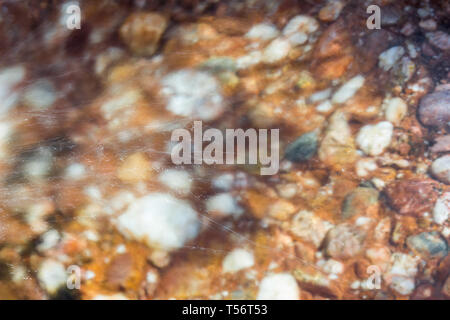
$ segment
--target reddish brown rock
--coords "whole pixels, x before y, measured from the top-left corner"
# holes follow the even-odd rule
[[[399,213],[403,215],[421,216],[425,212],[431,212],[438,196],[438,183],[432,180],[416,180],[412,179],[410,180],[405,180],[395,181],[387,186],[385,192],[389,204]]]
[[[132,258],[130,254],[121,254],[112,260],[108,267],[106,271],[106,280],[109,286],[115,287],[120,286],[124,286],[126,282],[129,278],[133,270],[133,263]]]
[[[435,127],[440,128],[444,128],[450,120],[450,89],[445,91],[441,91],[435,92],[426,96],[420,101],[419,112],[419,117],[422,123],[427,126]]]

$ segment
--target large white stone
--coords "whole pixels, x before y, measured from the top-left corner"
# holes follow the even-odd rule
[[[153,193],[133,201],[123,214],[118,217],[117,222],[117,226],[120,232],[130,239],[141,241],[152,247],[159,248],[166,250],[176,249],[182,247],[186,242],[195,238],[200,230],[200,223],[196,211],[194,211],[188,202],[176,198],[168,194],[158,193]]]
[[[68,274],[64,266],[61,262],[52,259],[48,259],[43,261],[39,267],[37,276],[40,282],[43,287],[48,293],[52,294],[56,293],[59,288],[66,284],[68,278]]]
[[[367,125],[361,128],[357,136],[356,141],[361,150],[367,155],[376,156],[381,155],[388,146],[390,145],[393,133],[393,126],[390,122],[384,121],[374,125]]]
[[[300,291],[296,281],[294,277],[287,273],[278,273],[269,275],[262,279],[257,296],[257,300],[298,300],[299,298]]]

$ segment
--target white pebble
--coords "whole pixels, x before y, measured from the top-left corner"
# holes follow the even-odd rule
[[[48,231],[41,236],[41,241],[37,247],[37,250],[41,252],[48,250],[56,246],[60,240],[60,236],[58,231],[53,229]]]
[[[188,202],[176,198],[168,194],[158,193],[153,193],[133,201],[123,214],[118,217],[117,222],[117,226],[120,232],[130,239],[141,241],[152,247],[160,248],[168,250],[179,248],[183,246],[186,242],[195,238],[200,230],[200,224],[197,214],[192,208]]]
[[[332,98],[332,102],[335,103],[343,103],[345,102],[354,96],[357,91],[364,85],[365,79],[362,75],[358,75],[351,79],[339,88],[334,94]]]
[[[311,17],[304,15],[298,15],[294,17],[286,24],[286,25],[283,30],[283,35],[288,36],[298,32],[302,32],[306,34],[309,34],[314,32],[318,30],[319,26],[317,20]]]
[[[323,271],[329,274],[341,274],[344,270],[344,265],[340,262],[336,260],[330,259],[328,260],[326,260],[321,267]]]
[[[393,126],[390,122],[384,121],[374,125],[367,125],[361,128],[357,136],[356,141],[358,145],[365,154],[373,156],[377,156],[382,154],[386,148],[390,145],[393,133]]]
[[[330,100],[325,100],[316,107],[316,110],[319,112],[326,113],[332,110],[333,108],[333,106]]]
[[[394,276],[392,279],[392,283],[391,283],[390,287],[399,293],[403,295],[408,295],[412,293],[414,291],[415,287],[415,283],[413,278],[410,278],[398,276]]]
[[[8,148],[9,150],[10,141],[14,131],[13,126],[10,122],[0,121],[0,159],[4,159],[8,158]]]
[[[191,190],[192,178],[189,172],[181,170],[172,169],[168,169],[159,174],[158,180],[166,186],[178,193],[185,195],[189,194]]]
[[[448,192],[447,192],[436,201],[435,206],[433,210],[433,216],[434,222],[441,225],[445,223],[449,218],[450,208],[450,193]]]
[[[212,184],[214,188],[219,189],[217,190],[227,191],[231,190],[232,186],[233,186],[234,178],[233,174],[229,173],[225,173],[213,178],[212,180]]]
[[[403,47],[399,46],[395,46],[387,50],[380,54],[379,59],[379,67],[383,68],[386,71],[390,70],[403,55],[404,55],[405,51]]]
[[[72,163],[66,168],[65,173],[65,177],[71,180],[78,180],[82,178],[85,174],[85,166],[79,163]]]
[[[375,170],[377,169],[377,165],[374,159],[368,158],[363,158],[356,163],[356,172],[359,177],[364,177],[368,176],[370,172]]]
[[[275,39],[266,47],[263,53],[262,61],[266,63],[275,63],[285,58],[288,54],[291,48],[290,42],[288,40],[282,39]]]
[[[232,215],[236,217],[240,216],[243,212],[243,210],[238,204],[235,198],[232,194],[228,193],[220,193],[209,198],[206,202],[206,208],[208,212],[217,212],[227,216]]]
[[[246,33],[245,37],[251,39],[257,39],[262,40],[264,41],[273,39],[277,37],[279,33],[279,32],[276,27],[272,24],[268,23],[261,23],[254,26]]]
[[[52,106],[54,102],[55,102],[57,98],[55,89],[53,85],[50,81],[46,80],[38,80],[25,90],[24,97],[24,103],[28,106],[35,110],[44,110]]]
[[[393,123],[394,124],[399,124],[401,120],[405,117],[408,108],[407,105],[403,99],[396,97],[398,98],[391,98],[384,102],[385,108],[385,112],[386,120]]]
[[[299,298],[300,291],[296,281],[294,277],[287,273],[281,273],[269,275],[262,279],[257,296],[257,300],[298,300]]]
[[[66,272],[65,268],[63,264],[55,260],[51,259],[47,259],[40,265],[37,276],[40,282],[44,288],[48,293],[53,294],[62,286],[66,284],[68,274]]]
[[[240,270],[252,267],[254,264],[254,258],[252,253],[247,250],[238,248],[230,252],[224,259],[222,263],[222,271],[225,273],[234,273]]]
[[[0,70],[0,102],[1,100],[0,109],[0,114],[3,114],[7,112],[16,105],[19,95],[15,88],[18,84],[24,80],[26,71],[24,67],[19,65],[10,67]]]
[[[216,79],[206,72],[190,70],[180,70],[166,75],[162,81],[163,88],[162,92],[167,97],[168,101],[166,108],[171,112],[176,115],[194,118],[204,120],[213,120],[220,116],[224,110],[223,98],[220,91],[220,87]]]
[[[332,92],[331,88],[316,92],[309,97],[310,102],[313,103],[319,102],[329,98],[330,97]]]

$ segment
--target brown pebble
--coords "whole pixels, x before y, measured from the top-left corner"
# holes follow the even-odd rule
[[[388,199],[389,204],[399,213],[403,215],[421,216],[423,213],[431,211],[438,196],[438,183],[430,179],[424,180],[404,180],[396,181],[388,185],[385,190],[385,193]]]

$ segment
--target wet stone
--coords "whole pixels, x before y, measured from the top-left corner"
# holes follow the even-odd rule
[[[410,249],[417,252],[421,255],[425,257],[442,258],[446,256],[448,252],[448,245],[445,239],[437,232],[424,232],[417,235],[411,236],[407,238],[406,243]]]
[[[348,224],[342,224],[337,226],[329,231],[325,240],[325,251],[327,255],[333,258],[340,259],[347,259],[355,256],[361,252],[363,248],[363,244],[365,239],[365,234],[361,231]]]
[[[310,159],[314,156],[317,151],[318,145],[318,136],[316,132],[310,132],[301,136],[296,140],[287,146],[285,153],[285,158],[290,161],[295,162],[299,162],[306,161]]]
[[[420,121],[425,125],[431,127],[444,128],[450,121],[450,90],[441,91],[435,92],[424,97],[420,102],[419,110],[418,112]]]
[[[439,158],[435,160],[431,166],[431,172],[433,175],[435,177],[440,181],[446,184],[450,184],[450,155],[446,155],[444,156]]]
[[[342,212],[342,216],[344,219],[348,219],[354,216],[370,214],[371,213],[376,213],[378,210],[378,204],[379,192],[375,189],[372,188],[358,187],[348,195],[344,201]]]
[[[385,191],[389,204],[399,213],[403,215],[421,216],[424,212],[431,212],[438,196],[437,187],[438,189],[438,184],[432,180],[402,180],[400,181],[395,181],[387,186]]]

